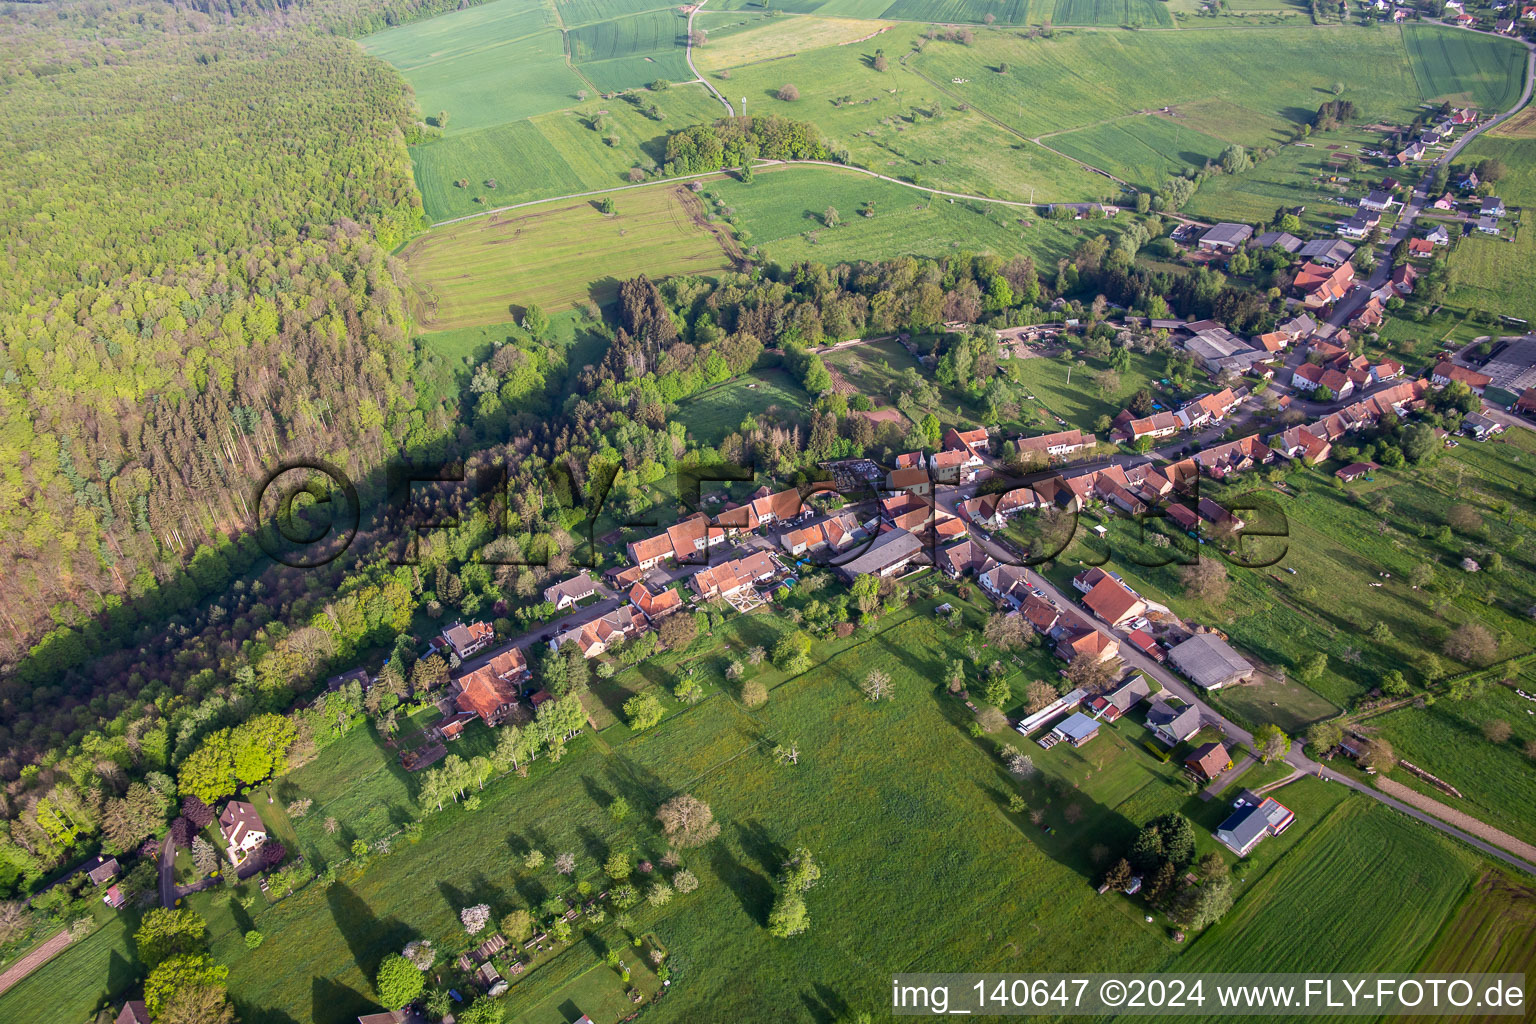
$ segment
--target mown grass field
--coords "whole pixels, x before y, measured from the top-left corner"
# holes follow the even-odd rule
[[[1521,698],[1509,688],[1488,683],[1478,695],[1462,700],[1443,698],[1426,708],[1408,707],[1363,721],[1361,730],[1387,739],[1400,757],[1432,772],[1460,790],[1464,799],[1456,799],[1400,770],[1391,777],[1528,842],[1536,842],[1536,767],[1522,751],[1523,744],[1536,740],[1536,719],[1527,713],[1536,709],[1536,704]],[[1513,731],[1510,740],[1493,743],[1482,734],[1484,724],[1492,721],[1506,721]],[[1515,681],[1529,693],[1536,684],[1528,673]]]
[[[1075,158],[1102,168],[1144,190],[1157,191],[1168,178],[1189,168],[1199,169],[1219,156],[1226,142],[1188,127],[1183,119],[1155,116],[1132,116],[1063,134],[1050,136],[1043,140],[1046,145]]]
[[[449,114],[446,132],[451,136],[570,106],[587,85],[567,66],[561,34],[550,9],[542,4],[532,8],[515,0],[496,0],[484,5],[393,28],[359,40],[366,49],[397,67],[414,89],[423,116],[435,118],[440,110]]]
[[[1503,869],[1488,867],[1471,886],[1416,969],[1425,972],[1451,972],[1460,971],[1529,973],[1536,958],[1536,890],[1526,876],[1514,876]],[[1486,1019],[1482,1018],[1447,1017],[1456,1021]],[[1388,1018],[1397,1024],[1413,1018]]]
[[[712,181],[706,191],[717,214],[728,210],[731,221],[744,231],[743,245],[757,247],[767,259],[786,265],[807,259],[828,263],[857,259],[888,259],[905,254],[936,256],[959,250],[1010,255],[1029,252],[1043,266],[1072,251],[1080,238],[1077,227],[1040,218],[1033,210],[935,196],[847,169],[804,167],[760,168],[749,186],[731,178]],[[830,229],[822,222],[828,207],[838,210],[840,225]],[[873,204],[873,218],[860,213],[869,204]]]
[[[581,74],[605,92],[639,87],[660,79],[674,81],[692,79],[685,60],[686,19],[675,9],[664,9],[582,26],[567,32],[571,56]]]
[[[717,35],[711,21],[695,17],[695,25],[704,27],[712,33],[705,47],[695,49],[694,61],[703,73],[753,62],[767,61],[822,47],[847,46],[892,26],[888,23],[873,23],[860,19],[819,17],[777,18],[751,22],[745,27],[734,29],[723,35]],[[882,35],[867,41],[869,47],[882,46]],[[722,89],[729,95],[729,86],[721,85]],[[862,53],[865,47],[853,46]]]
[[[631,167],[655,168],[663,161],[667,131],[716,118],[723,110],[699,83],[641,94],[641,105],[625,99],[593,99],[558,111],[473,132],[449,137],[410,150],[427,217],[436,222],[512,203],[626,184]],[[644,116],[640,107],[654,104],[661,120]],[[604,139],[614,135],[620,143],[611,147]],[[468,188],[457,187],[458,180],[467,180]]]
[[[1486,113],[1503,112],[1517,100],[1521,92],[1526,63],[1524,48],[1512,40],[1483,34],[1449,30],[1422,25],[1403,25],[1403,37],[1422,96],[1427,100],[1471,101]]]
[[[1179,962],[1181,971],[1310,971],[1314,970],[1389,971],[1421,959],[1464,892],[1481,871],[1480,862],[1468,851],[1425,826],[1370,802],[1351,798],[1338,807],[1249,892],[1232,913],[1201,936]],[[1288,786],[1276,794],[1283,802],[1293,788]],[[1412,893],[1412,899],[1392,898],[1391,893]]]
[[[1486,311],[1536,321],[1536,233],[1530,224],[1514,224],[1528,215],[1523,213],[1504,217],[1501,237],[1485,236],[1469,225],[1466,236],[1458,242],[1449,259],[1451,284],[1447,300],[1470,311]],[[1536,139],[1484,138],[1476,139],[1458,158],[1458,165],[1489,159],[1500,159],[1507,171],[1495,188],[1507,206],[1529,209],[1536,205]]]
[[[478,218],[441,228],[415,240],[401,252],[411,276],[419,324],[429,330],[505,322],[511,311],[534,303],[547,310],[563,310],[585,301],[608,302],[620,281],[644,272],[657,277],[680,273],[709,274],[732,266],[718,234],[694,220],[689,205],[692,198],[681,187],[665,186],[616,193],[616,214],[601,214],[598,199],[572,200]],[[600,263],[594,263],[593,252],[603,253]]]
[[[1166,3],[1161,0],[1056,0],[1052,17],[1055,24],[1068,25],[1157,27],[1172,27],[1173,20]]]
[[[746,374],[681,402],[677,419],[687,426],[690,438],[700,444],[713,447],[738,428],[747,415],[756,416],[775,408],[780,415],[796,420],[803,420],[803,411],[810,402],[810,398],[788,373],[782,370],[769,370]]]
[[[84,939],[72,944],[0,996],[0,1019],[35,1024],[79,1024],[92,1019],[98,1009],[110,1004],[114,1015],[139,974],[132,936],[137,926],[137,914],[124,912]]]

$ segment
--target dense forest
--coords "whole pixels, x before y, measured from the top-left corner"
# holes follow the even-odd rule
[[[394,74],[344,40],[309,32],[260,32],[179,7],[86,5],[59,8],[10,5],[1,21],[7,101],[0,115],[4,257],[0,264],[0,660],[12,662],[50,624],[75,624],[166,583],[195,552],[246,519],[245,497],[272,453],[326,453],[353,468],[367,467],[423,424],[409,395],[410,346],[403,297],[386,252],[419,225],[420,207],[404,146],[413,122],[410,94]]]

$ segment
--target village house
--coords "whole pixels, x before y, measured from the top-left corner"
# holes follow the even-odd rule
[[[1192,457],[1202,471],[1213,478],[1220,479],[1245,471],[1253,466],[1266,464],[1273,460],[1273,452],[1254,435],[1236,440],[1197,453]]]
[[[888,576],[903,570],[922,551],[922,544],[916,536],[902,529],[893,529],[880,535],[854,558],[836,565],[836,571],[845,581],[850,583],[862,575]]]
[[[1060,620],[1060,612],[1050,600],[1042,596],[1030,593],[1019,607],[1018,611],[1040,636],[1048,636]]]
[[[1051,733],[1059,740],[1068,742],[1074,747],[1081,747],[1097,735],[1100,723],[1080,710],[1068,716],[1055,726]]]
[[[1377,468],[1376,463],[1366,462],[1355,462],[1343,467],[1336,471],[1335,476],[1340,480],[1346,483],[1350,483],[1369,474]]]
[[[1426,234],[1425,239],[1433,246],[1445,246],[1449,244],[1450,240],[1449,232],[1444,224],[1438,224]]]
[[[575,643],[587,659],[603,654],[609,647],[641,632],[644,628],[643,618],[630,605],[622,605],[616,609],[580,623],[574,624],[554,636],[549,642],[551,649],[558,651],[567,643]]]
[[[705,568],[694,575],[690,580],[690,585],[700,599],[728,598],[762,580],[769,579],[779,571],[779,565],[768,552],[758,551],[744,557]]]
[[[1232,767],[1231,756],[1222,742],[1211,742],[1201,746],[1185,759],[1184,764],[1189,771],[1204,781],[1213,780]]]
[[[87,862],[82,868],[92,885],[98,888],[107,884],[117,877],[119,870],[119,863],[114,857],[103,855],[98,855],[91,860]]]
[[[1254,671],[1253,666],[1240,656],[1219,636],[1213,633],[1200,633],[1172,647],[1169,652],[1170,661],[1189,679],[1206,690],[1216,689],[1250,677]]]
[[[1141,616],[1147,611],[1147,604],[1137,593],[1118,579],[1104,578],[1082,598],[1083,605],[1099,618],[1113,627],[1118,627],[1126,622]]]
[[[1371,191],[1359,201],[1359,207],[1363,209],[1378,213],[1383,213],[1400,204],[1390,192],[1379,189]]]
[[[707,559],[709,550],[727,540],[725,529],[713,524],[704,512],[696,512],[666,529],[665,534],[672,548],[671,555],[679,564],[702,562]]]
[[[1221,422],[1240,401],[1229,387],[1219,392],[1203,395],[1186,404],[1177,414],[1178,420],[1185,429],[1199,429],[1210,423]]]
[[[1297,271],[1293,286],[1302,297],[1304,307],[1314,310],[1323,309],[1346,297],[1355,284],[1354,268],[1352,263],[1344,263],[1332,269],[1320,264],[1308,262]]]
[[[1294,342],[1313,333],[1317,327],[1316,321],[1308,314],[1304,313],[1279,324],[1276,329],[1287,337],[1289,341]]]
[[[1320,437],[1301,425],[1297,425],[1266,438],[1266,444],[1280,457],[1290,460],[1302,460],[1308,463],[1317,463],[1327,458],[1331,450],[1331,444],[1326,438]]]
[[[1372,328],[1380,326],[1384,321],[1385,310],[1381,298],[1373,296],[1352,315],[1349,321],[1350,327],[1361,328]],[[1337,397],[1344,397],[1345,393],[1338,388],[1331,388]],[[1349,390],[1353,390],[1352,381]]]
[[[1057,641],[1055,650],[1058,656],[1070,663],[1080,657],[1087,657],[1096,662],[1104,662],[1118,656],[1119,645],[1116,639],[1098,630],[1087,621],[1072,613],[1065,613],[1055,629]]]
[[[1317,239],[1303,245],[1297,254],[1306,260],[1326,266],[1338,266],[1349,261],[1354,255],[1355,247],[1344,241],[1333,239]]]
[[[1142,418],[1135,418],[1127,411],[1122,411],[1113,423],[1113,432],[1115,437],[1120,440],[1133,443],[1145,438],[1157,439],[1175,434],[1182,428],[1181,421],[1175,413],[1164,411]]]
[[[1497,218],[1490,216],[1482,216],[1477,220],[1476,225],[1478,231],[1485,234],[1494,235],[1499,235],[1501,232],[1501,226],[1500,222]]]
[[[1443,360],[1435,366],[1431,373],[1431,382],[1441,388],[1453,382],[1465,383],[1475,394],[1481,395],[1492,382],[1492,378],[1485,374]]]
[[[1408,250],[1410,257],[1420,258],[1432,256],[1435,244],[1426,238],[1413,238],[1408,240]]]
[[[572,578],[553,585],[544,590],[544,601],[554,604],[557,610],[563,610],[572,606],[582,600],[592,596],[596,593],[596,585],[590,574],[585,571]]]
[[[1093,435],[1084,435],[1080,429],[1073,429],[1032,437],[1019,437],[1016,442],[1021,455],[1027,457],[1033,454],[1043,455],[1049,459],[1057,459],[1074,453],[1095,443]]]
[[[926,495],[932,492],[933,482],[927,470],[923,468],[912,468],[908,469],[895,469],[886,474],[883,489],[888,492],[904,493],[910,495]]]
[[[982,587],[993,599],[1014,609],[1019,609],[1030,594],[1030,588],[1023,568],[1018,566],[996,563],[989,560],[978,574],[978,581]]]
[[[460,660],[465,659],[485,648],[494,638],[494,631],[492,625],[486,622],[477,622],[466,625],[460,622],[455,622],[445,629],[442,636],[447,645]]]
[[[1392,269],[1390,277],[1392,288],[1398,295],[1405,296],[1412,294],[1419,272],[1413,265],[1406,263]]]
[[[1266,836],[1282,834],[1294,821],[1294,813],[1271,797],[1261,797],[1245,789],[1235,802],[1236,810],[1214,831],[1215,838],[1240,857],[1246,856]]]
[[[1098,718],[1106,722],[1114,722],[1144,700],[1151,696],[1152,688],[1146,677],[1138,673],[1108,692],[1092,698],[1088,704],[1089,710]]]
[[[249,802],[238,800],[229,800],[218,818],[219,829],[227,847],[227,854],[232,865],[240,865],[250,853],[260,847],[266,840],[268,835],[263,822],[255,806]]]
[[[642,582],[636,582],[631,588],[627,596],[630,603],[645,619],[650,624],[655,624],[661,619],[679,610],[682,606],[682,595],[670,587],[654,593]]]
[[[1153,699],[1146,717],[1146,726],[1160,742],[1169,747],[1173,747],[1194,735],[1201,728],[1201,715],[1198,707],[1173,702],[1161,697]]]
[[[489,727],[499,726],[516,708],[519,696],[519,687],[510,680],[499,678],[489,667],[485,666],[457,678],[450,686],[449,694],[458,712],[476,715]]]
[[[853,512],[844,512],[785,532],[780,535],[780,544],[788,554],[795,556],[824,549],[834,553],[842,552],[868,534]]]
[[[977,542],[965,540],[940,549],[937,558],[939,567],[944,574],[952,579],[957,579],[971,572],[979,573],[990,567],[991,558]]]
[[[652,569],[672,554],[672,544],[670,538],[664,533],[650,537],[626,543],[626,553],[629,560],[635,567],[645,570]]]
[[[114,1024],[152,1024],[146,1006],[143,1000],[131,1000],[126,1002],[115,1019]]]
[[[1474,412],[1467,414],[1462,423],[1462,431],[1476,440],[1484,441],[1504,430],[1504,424],[1481,413]]]
[[[1336,232],[1340,237],[1355,240],[1363,240],[1380,224],[1380,214],[1361,210],[1337,225]]]

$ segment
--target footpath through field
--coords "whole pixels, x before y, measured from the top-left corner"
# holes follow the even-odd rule
[[[72,942],[71,932],[66,928],[38,946],[0,975],[0,995],[17,984],[60,952]]]

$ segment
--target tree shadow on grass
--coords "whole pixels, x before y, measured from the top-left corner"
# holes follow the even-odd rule
[[[759,926],[766,927],[768,915],[774,896],[773,887],[769,878],[754,871],[744,865],[722,844],[717,843],[711,854],[711,867],[736,897],[744,913]]]
[[[413,936],[412,930],[396,918],[379,919],[364,900],[344,884],[339,883],[330,887],[326,894],[334,924],[347,943],[355,963],[365,976],[373,978],[384,956],[403,947]]]
[[[312,983],[312,1011],[311,1020],[316,1024],[350,1024],[363,1014],[377,1011],[378,1006],[371,998],[351,988],[329,979],[315,978]],[[242,1020],[250,1020],[242,1015]]]

